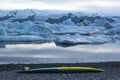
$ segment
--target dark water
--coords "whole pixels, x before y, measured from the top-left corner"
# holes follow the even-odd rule
[[[103,44],[99,45],[80,45],[64,48],[62,47],[58,47],[53,43],[35,44],[34,42],[30,43],[25,42],[23,43],[14,43],[16,42],[10,43],[6,43],[4,42],[0,43],[0,64],[13,63],[69,63],[86,62],[98,62],[115,61],[120,61],[120,41],[115,41],[117,42]]]

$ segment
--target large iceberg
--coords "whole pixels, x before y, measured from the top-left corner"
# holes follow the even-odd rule
[[[120,17],[118,16],[103,16],[96,14],[85,13],[79,12],[67,12],[61,11],[39,10],[27,9],[25,10],[20,10],[4,11],[0,11],[0,41],[54,41],[57,45],[60,44],[66,44],[64,45],[71,44],[101,44],[109,42],[113,40],[114,39],[118,39],[119,41],[120,29]]]

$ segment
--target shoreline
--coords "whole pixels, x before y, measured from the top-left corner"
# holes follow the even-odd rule
[[[0,64],[0,80],[119,80],[120,78],[120,61],[116,61],[118,62],[107,62],[91,63],[51,63],[35,64]],[[95,73],[94,72],[90,73],[91,72],[87,73],[83,73],[85,72],[79,73],[23,73],[25,74],[20,73],[16,73],[16,71],[21,69],[26,66],[28,66],[32,68],[36,68],[49,67],[53,67],[72,66],[70,67],[74,66],[79,67],[77,66],[82,67],[89,67],[100,68],[105,70],[105,72]]]
[[[24,67],[29,66],[31,68],[43,68],[47,67],[45,68],[50,67],[95,67],[95,68],[99,67],[97,68],[102,67],[108,67],[106,66],[110,67],[114,67],[119,66],[120,68],[120,61],[111,61],[107,62],[95,62],[81,63],[28,63],[26,64],[22,63],[18,63],[14,64],[16,63],[4,64],[0,64],[0,71],[12,70],[16,70],[21,69]]]

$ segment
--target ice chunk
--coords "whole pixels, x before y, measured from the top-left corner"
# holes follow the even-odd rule
[[[30,21],[25,21],[27,22],[20,23],[20,28],[23,30],[28,31],[30,27],[33,27],[34,23]]]
[[[6,31],[5,28],[1,27],[0,28],[0,36],[2,36],[6,35]]]
[[[9,17],[10,15],[9,11],[0,11],[0,17],[4,17],[8,15]]]
[[[69,25],[65,25],[59,24],[61,25],[55,24],[50,25],[52,24],[45,24],[47,27],[48,25],[48,27],[52,32],[54,34],[76,34],[77,33],[85,35],[97,34],[101,34],[103,30],[103,27],[98,27],[94,26],[96,27],[90,26],[81,26]]]
[[[88,20],[83,20],[82,24],[84,25],[82,26],[89,26],[92,22]]]
[[[27,35],[23,35],[21,36],[0,36],[0,41],[44,41],[44,38],[43,38],[39,36],[33,36],[29,35],[31,36]]]
[[[34,15],[34,13],[32,9],[27,9],[23,10],[18,10],[12,11],[17,14],[12,15],[16,18],[21,18],[19,19],[24,18],[28,18],[26,17]]]
[[[75,25],[75,23],[71,21],[70,17],[69,19],[66,20],[61,23],[63,25]]]
[[[104,27],[107,29],[113,28],[113,27],[110,22],[109,22],[105,19],[95,19],[94,23],[90,24],[90,26],[93,26]]]
[[[116,39],[120,40],[120,35],[116,35],[115,38]]]
[[[51,34],[51,30],[44,26],[45,25],[41,25],[31,22],[32,21],[28,21],[20,23],[18,22],[13,22],[12,25],[9,25],[7,26],[8,30],[7,29],[8,35],[37,35],[45,37],[43,36],[49,36]]]
[[[120,34],[120,28],[114,28],[107,30],[103,33],[109,35],[113,35]]]
[[[120,28],[120,20],[116,20],[113,24],[112,22],[113,27],[118,28]]]
[[[28,31],[33,32],[38,32],[40,34],[38,35],[45,37],[43,36],[48,36],[52,33],[50,29],[46,27],[42,26],[41,26],[38,24],[35,25],[31,27],[30,27]]]
[[[74,35],[66,35],[58,36],[55,41],[56,44],[68,45],[72,45],[71,44],[73,45],[80,44],[101,44],[111,41],[111,37],[103,35],[99,35],[87,36],[82,36],[78,34]]]
[[[74,12],[73,15],[76,15],[78,17],[82,17],[87,16],[91,17],[98,16],[98,14],[97,13],[93,14],[89,13],[85,12],[87,13],[83,12]]]

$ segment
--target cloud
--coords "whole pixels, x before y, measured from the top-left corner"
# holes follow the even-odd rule
[[[118,13],[118,12],[120,8],[120,0],[0,0],[0,9],[24,9],[28,8],[37,9],[45,9],[56,10],[60,10],[75,11],[80,11],[95,12],[100,12],[98,13],[102,12],[107,13],[113,12],[111,13]]]
[[[0,2],[4,3],[2,2],[9,2],[20,3],[24,2],[22,3],[27,2],[39,2],[52,3],[58,3],[71,2],[73,0],[0,0]],[[77,1],[79,0],[75,0],[73,1]]]

